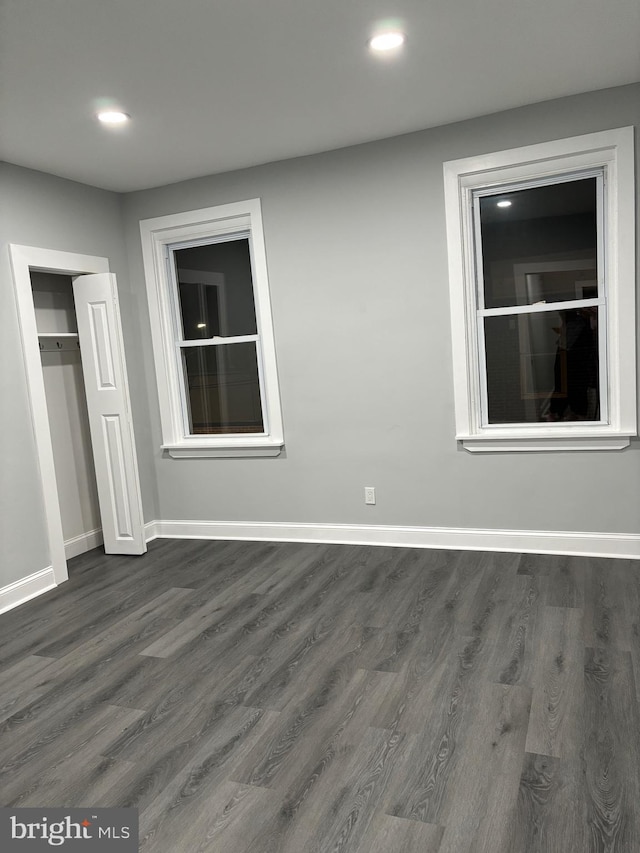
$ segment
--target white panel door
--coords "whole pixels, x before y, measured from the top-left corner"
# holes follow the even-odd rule
[[[146,547],[136,451],[133,430],[115,274],[107,273],[77,276],[73,283],[77,321],[101,516],[105,551],[112,554],[143,554]]]

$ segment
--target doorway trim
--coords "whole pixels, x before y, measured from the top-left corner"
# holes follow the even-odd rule
[[[28,394],[41,482],[46,525],[54,580],[57,585],[67,580],[68,575],[59,499],[40,354],[31,280],[31,271],[46,272],[71,276],[110,272],[108,258],[13,244],[9,244],[9,250],[16,296],[23,355],[26,373]]]

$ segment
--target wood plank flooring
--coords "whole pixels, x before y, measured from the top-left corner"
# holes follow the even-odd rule
[[[150,853],[539,853],[639,853],[640,841],[640,561],[355,546],[155,540],[144,557],[108,557],[95,550],[70,562],[70,582],[0,618],[0,797],[2,806],[122,806],[140,810],[140,850]]]

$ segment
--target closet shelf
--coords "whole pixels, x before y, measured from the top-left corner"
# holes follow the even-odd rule
[[[80,346],[78,334],[69,332],[61,333],[42,333],[38,333],[39,347],[42,352],[78,350]]]

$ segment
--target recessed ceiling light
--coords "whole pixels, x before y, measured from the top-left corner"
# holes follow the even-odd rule
[[[498,202],[497,201],[497,206],[502,208],[506,208],[512,206],[512,202],[509,200],[502,200]]]
[[[120,125],[126,123],[130,118],[130,116],[124,112],[112,110],[107,110],[97,113],[97,117],[101,123],[112,125]]]
[[[390,31],[388,32],[380,33],[369,40],[369,47],[375,51],[388,51],[399,47],[405,42],[406,37],[402,32],[396,31]]]

